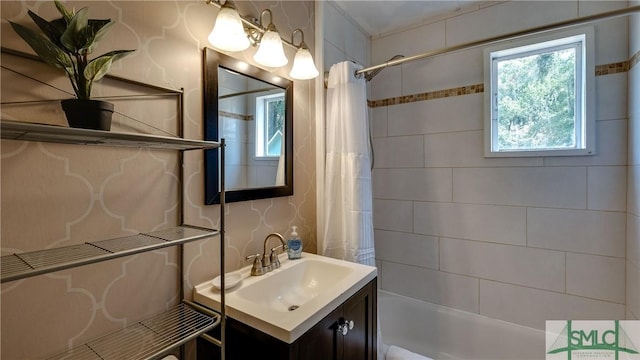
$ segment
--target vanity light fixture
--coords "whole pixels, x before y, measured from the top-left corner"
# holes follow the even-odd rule
[[[319,73],[313,61],[313,59],[308,47],[304,41],[304,34],[301,29],[297,29],[292,32],[291,41],[294,45],[294,36],[296,32],[299,32],[301,37],[301,41],[296,52],[292,68],[290,74],[291,77],[295,79],[305,80],[317,77]]]
[[[268,8],[261,12],[259,20],[246,17],[239,14],[232,0],[227,0],[222,3],[223,0],[205,0],[206,4],[213,5],[220,9],[213,29],[208,39],[212,46],[223,51],[243,51],[251,45],[258,47],[253,59],[260,65],[271,68],[281,67],[287,65],[288,61],[283,48],[284,44],[296,49],[296,53],[290,75],[293,79],[305,80],[317,77],[319,73],[315,65],[310,51],[304,40],[304,34],[300,28],[293,31],[290,42],[281,37],[272,21],[272,13]],[[293,44],[293,39],[296,32],[300,33],[301,41],[299,45]],[[269,24],[264,28],[262,20],[266,12],[269,16]]]

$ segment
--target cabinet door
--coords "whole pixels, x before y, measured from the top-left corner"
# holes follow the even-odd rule
[[[348,333],[344,336],[340,334],[338,336],[343,338],[343,355],[342,359],[355,360],[373,360],[377,359],[377,318],[376,314],[377,304],[376,290],[377,291],[376,281],[374,280],[355,295],[345,302],[343,308],[343,313],[344,319],[340,321],[348,324],[353,320],[353,328],[348,330]]]
[[[342,317],[343,311],[342,305],[340,306],[312,328],[299,339],[298,359],[311,360],[337,360],[342,359],[342,335],[338,335],[337,328],[339,322]]]

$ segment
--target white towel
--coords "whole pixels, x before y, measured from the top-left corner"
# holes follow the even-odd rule
[[[393,345],[391,345],[388,350],[386,356],[386,360],[433,360],[429,358],[416,353],[414,353],[403,348]]]

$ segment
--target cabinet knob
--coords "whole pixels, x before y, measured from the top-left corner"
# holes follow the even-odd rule
[[[352,330],[354,327],[354,321],[352,320],[341,320],[341,322],[338,326],[338,332],[345,336],[348,334],[349,330]]]

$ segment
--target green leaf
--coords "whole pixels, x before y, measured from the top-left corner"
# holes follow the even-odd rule
[[[62,44],[66,49],[75,54],[80,53],[82,49],[84,49],[87,42],[85,35],[86,29],[88,25],[88,8],[85,7],[79,10],[73,17],[66,30],[62,35],[60,40]]]
[[[55,5],[57,9],[60,13],[67,24],[70,23],[74,15],[73,12],[69,12],[58,0],[54,0]]]
[[[55,39],[51,39],[55,44],[61,47],[63,47],[61,40],[62,34],[66,31],[67,27],[67,23],[63,18],[60,18],[53,20],[49,23],[55,30],[56,35]]]
[[[28,9],[28,14],[32,19],[33,21],[48,38],[55,44],[59,45],[59,39],[63,32],[66,28],[66,24],[61,28],[55,24],[48,21],[42,18]]]
[[[135,50],[116,50],[102,55],[90,61],[85,68],[84,73],[85,77],[90,81],[96,81],[102,78],[107,73],[113,62],[118,60],[134,51]]]
[[[109,19],[104,20],[89,20],[87,28],[85,30],[84,36],[86,41],[83,47],[87,54],[92,53],[94,49],[94,45],[102,39],[108,32],[115,23]]]
[[[68,72],[73,73],[73,64],[69,56],[65,52],[65,51],[57,46],[48,39],[43,36],[24,26],[10,21],[12,27],[27,43],[36,53],[41,58],[50,65],[64,69]]]

